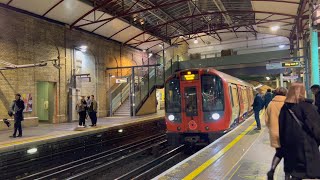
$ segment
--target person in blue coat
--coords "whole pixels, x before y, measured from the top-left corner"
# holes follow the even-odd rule
[[[257,126],[258,127],[254,130],[261,130],[260,116],[259,115],[261,108],[262,110],[265,104],[264,102],[261,94],[260,91],[256,94],[256,95],[254,99],[253,105],[252,105],[253,107],[255,118]]]
[[[273,96],[271,92],[271,89],[267,89],[267,91],[264,98],[265,100],[265,106],[263,107],[267,108],[267,107],[272,100],[273,98]]]

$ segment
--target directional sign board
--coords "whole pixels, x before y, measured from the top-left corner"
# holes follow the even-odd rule
[[[283,68],[281,63],[280,62],[277,62],[273,63],[268,63],[266,64],[266,68],[267,70],[274,69],[282,69]]]
[[[301,63],[298,61],[292,61],[290,62],[282,62],[282,67],[286,68],[301,67]]]
[[[298,79],[298,75],[294,75],[292,76],[283,76],[283,79],[286,80],[291,80]]]
[[[120,79],[116,79],[116,83],[120,84],[121,83],[127,83],[127,78],[122,78]]]
[[[302,67],[301,66],[301,65],[300,61],[291,61],[287,62],[278,62],[268,63],[266,64],[266,68],[267,70],[274,69],[290,68]]]

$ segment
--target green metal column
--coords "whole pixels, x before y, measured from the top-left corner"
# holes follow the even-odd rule
[[[319,84],[319,63],[318,46],[318,35],[317,30],[313,30],[312,26],[311,28],[310,26],[310,32],[311,50],[311,84]]]

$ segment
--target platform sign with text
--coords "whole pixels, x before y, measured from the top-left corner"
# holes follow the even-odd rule
[[[287,68],[301,67],[301,63],[298,61],[292,61],[290,62],[282,62],[282,67]]]
[[[291,76],[283,76],[283,79],[286,80],[294,80],[299,78],[299,76],[298,75],[295,75]]]
[[[127,83],[127,78],[117,78],[116,81],[117,84],[126,83]]]
[[[267,70],[274,69],[292,68],[302,67],[301,66],[301,62],[299,61],[290,61],[286,62],[278,62],[268,63],[266,64],[266,68]]]

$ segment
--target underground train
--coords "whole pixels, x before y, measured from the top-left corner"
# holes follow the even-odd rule
[[[186,143],[201,144],[211,143],[217,136],[226,132],[245,120],[252,112],[252,105],[254,98],[254,91],[252,85],[239,79],[226,74],[211,68],[202,68],[200,69],[193,69],[183,70],[175,73],[166,80],[165,85],[165,117],[167,129],[167,135],[169,143],[174,144]]]

